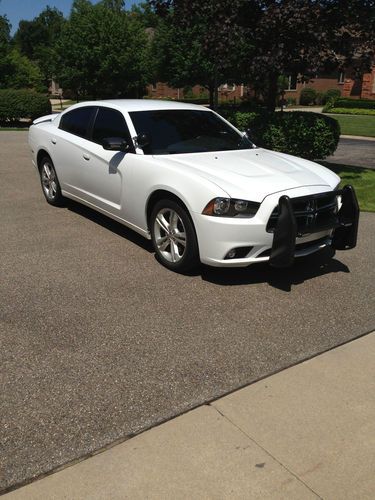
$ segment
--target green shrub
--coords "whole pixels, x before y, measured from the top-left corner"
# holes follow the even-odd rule
[[[370,109],[350,108],[338,108],[334,107],[329,110],[330,113],[336,114],[340,114],[361,115],[366,115],[375,116],[375,109]]]
[[[323,92],[317,91],[316,93],[315,104],[318,105],[322,105],[323,103],[324,97],[325,99],[325,94]]]
[[[43,94],[39,94],[35,92],[26,90],[0,89],[0,121],[2,125],[11,125],[22,119],[27,119],[32,120],[38,117],[52,113],[51,112],[51,105],[48,97]]]
[[[323,95],[322,103],[323,105],[328,104],[326,103],[330,101],[334,102],[341,97],[341,93],[339,89],[331,88],[333,89],[328,89]]]
[[[340,98],[335,101],[334,106],[338,108],[345,108],[352,109],[350,108],[363,109],[375,109],[375,100],[358,99]]]
[[[255,142],[267,148],[309,159],[323,159],[332,154],[336,150],[340,134],[340,127],[337,121],[330,117],[315,113],[295,111],[296,112],[280,113],[270,114],[265,121],[265,117],[260,117],[254,120],[252,129],[253,131]]]
[[[332,154],[336,150],[340,134],[340,127],[338,122],[333,118],[316,113],[298,111],[272,113],[265,110],[261,112],[233,112],[225,117],[241,130],[251,129],[253,141],[259,146],[308,159],[323,159]]]
[[[290,106],[295,106],[297,102],[296,99],[297,98],[293,98],[289,97],[287,99],[287,105]]]
[[[317,97],[317,93],[314,88],[309,87],[305,87],[301,92],[300,97],[300,104],[303,105],[310,105],[315,104],[315,102]]]
[[[251,128],[251,125],[256,118],[258,117],[258,113],[254,112],[244,112],[239,111],[235,112],[232,119],[234,124],[239,130],[244,131],[249,128]]]

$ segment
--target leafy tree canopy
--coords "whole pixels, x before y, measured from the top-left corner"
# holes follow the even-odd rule
[[[57,76],[64,88],[73,90],[77,95],[89,95],[93,97],[110,97],[135,95],[148,82],[148,51],[149,39],[139,15],[124,10],[124,2],[116,0],[103,0],[94,5],[89,0],[74,0],[70,17],[63,27],[61,36],[58,45]]]
[[[46,91],[46,88],[43,83],[43,78],[38,66],[20,53],[17,48],[13,48],[2,61],[1,65],[0,88],[27,89],[32,89],[41,92]]]
[[[185,84],[228,81],[249,82],[262,93],[270,109],[274,109],[280,76],[294,74],[305,80],[315,76],[321,69],[341,69],[351,66],[362,70],[369,67],[374,57],[374,41],[370,34],[374,32],[375,0],[236,0],[229,2],[222,0],[148,0],[161,18],[161,24],[155,37],[156,53],[158,44],[162,47],[159,72],[171,85]],[[171,68],[166,67],[168,57]]]
[[[20,21],[18,29],[14,37],[14,42],[16,46],[22,54],[34,62],[38,64],[46,84],[47,84],[54,74],[56,55],[56,43],[60,36],[65,20],[62,13],[54,8],[47,7],[33,21]]]
[[[244,31],[240,23],[241,5],[244,0],[219,0],[202,2],[198,0],[151,0],[150,4],[155,8],[161,18],[154,40],[154,55],[161,54],[156,69],[156,78],[160,78],[174,86],[182,86],[200,84],[209,89],[212,105],[214,97],[217,101],[217,86],[224,81],[232,81],[239,76],[239,56],[244,45]]]

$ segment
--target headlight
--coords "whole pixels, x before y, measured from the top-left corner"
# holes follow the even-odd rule
[[[244,200],[217,197],[210,201],[203,210],[202,214],[207,215],[213,216],[236,217],[244,217],[249,218],[254,216],[258,210],[260,203]]]

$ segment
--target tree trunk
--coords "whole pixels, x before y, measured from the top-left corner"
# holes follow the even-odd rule
[[[269,86],[267,95],[266,100],[266,105],[268,110],[273,112],[274,111],[275,111],[277,95],[278,95],[278,75],[276,74],[271,74],[269,80]]]
[[[215,69],[214,78],[214,109],[217,109],[219,101],[218,96],[218,84],[217,69]]]
[[[214,109],[215,105],[215,88],[213,84],[209,84],[208,88],[209,92],[209,107],[212,109]]]

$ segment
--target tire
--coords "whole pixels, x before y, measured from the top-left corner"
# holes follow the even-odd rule
[[[61,190],[57,175],[52,161],[50,157],[46,155],[41,160],[39,163],[39,170],[42,189],[44,195],[48,203],[54,206],[63,206],[64,198],[61,193]]]
[[[181,205],[174,201],[169,199],[164,199],[157,202],[153,208],[150,219],[151,238],[158,261],[167,268],[176,272],[186,272],[195,268],[199,263],[199,253],[196,235],[192,220],[186,210]]]

